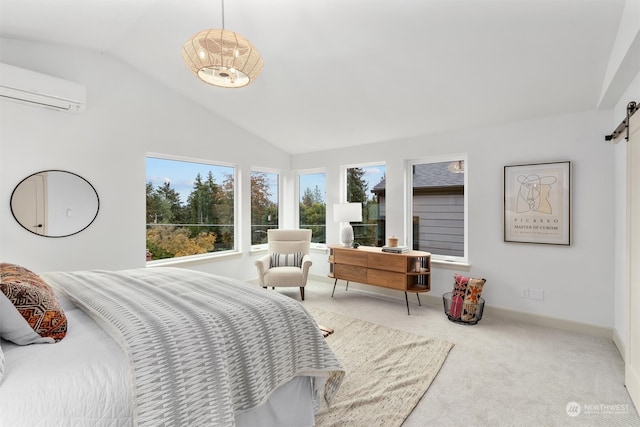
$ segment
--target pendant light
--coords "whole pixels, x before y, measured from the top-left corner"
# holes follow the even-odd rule
[[[246,86],[255,80],[262,71],[263,63],[261,56],[253,44],[243,36],[237,33],[224,29],[224,0],[222,0],[222,29],[209,29],[198,32],[185,42],[182,51],[182,57],[185,63],[196,76],[206,83],[217,86],[229,88],[237,88]]]

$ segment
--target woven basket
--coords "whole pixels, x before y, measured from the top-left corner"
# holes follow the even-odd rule
[[[444,311],[450,321],[462,324],[473,325],[477,323],[482,317],[485,301],[482,297],[479,296],[478,303],[462,303],[458,306],[452,303],[452,292],[443,293],[443,299]]]

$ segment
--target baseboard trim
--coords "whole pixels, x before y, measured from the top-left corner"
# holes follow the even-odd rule
[[[624,348],[623,342],[615,332],[613,328],[606,327],[541,315],[492,306],[487,304],[484,309],[485,315],[489,313],[493,316],[556,329],[592,336],[612,339],[620,352],[624,354],[623,350]],[[373,296],[392,298],[404,301],[404,293],[393,290],[360,284],[356,282],[349,282],[349,289],[356,289],[361,292],[370,294]],[[425,305],[442,307],[442,296],[427,294],[420,294],[421,302]],[[334,279],[325,276],[314,275],[309,275],[311,280],[334,284]]]
[[[613,331],[613,341],[619,352],[624,362],[625,361],[626,361],[625,357],[626,351],[625,345],[623,340],[618,333],[618,332],[615,328]]]
[[[498,307],[486,306],[484,312],[488,311],[494,315],[511,320],[516,320],[540,326],[548,327],[587,335],[605,338],[612,339],[614,330],[611,328],[579,322],[547,316],[517,311]]]

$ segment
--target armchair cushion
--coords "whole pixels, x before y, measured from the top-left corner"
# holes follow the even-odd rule
[[[302,260],[303,256],[302,252],[297,252],[289,254],[272,253],[270,259],[270,268],[277,267],[287,266],[300,267],[302,266]]]

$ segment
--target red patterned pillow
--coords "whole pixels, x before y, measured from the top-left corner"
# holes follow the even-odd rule
[[[467,286],[468,285],[469,277],[462,276],[456,273],[454,276],[454,285],[452,295],[455,296],[459,296],[463,299],[465,295]]]
[[[7,300],[16,308],[19,317],[14,310],[6,309],[0,310],[0,334],[3,338],[21,345],[39,342],[57,342],[65,337],[67,329],[67,319],[57,298],[52,288],[36,274],[25,268],[14,264],[0,263],[0,291],[4,301],[0,302],[8,305]],[[19,320],[21,315],[23,321]]]
[[[461,315],[462,311],[463,299],[460,295],[454,295],[451,299],[451,307],[450,305],[449,315],[454,319],[459,319]]]
[[[463,312],[461,317],[463,321],[471,321],[475,319],[477,312],[480,297],[483,289],[484,284],[486,283],[486,279],[469,279],[464,298],[463,303]]]

